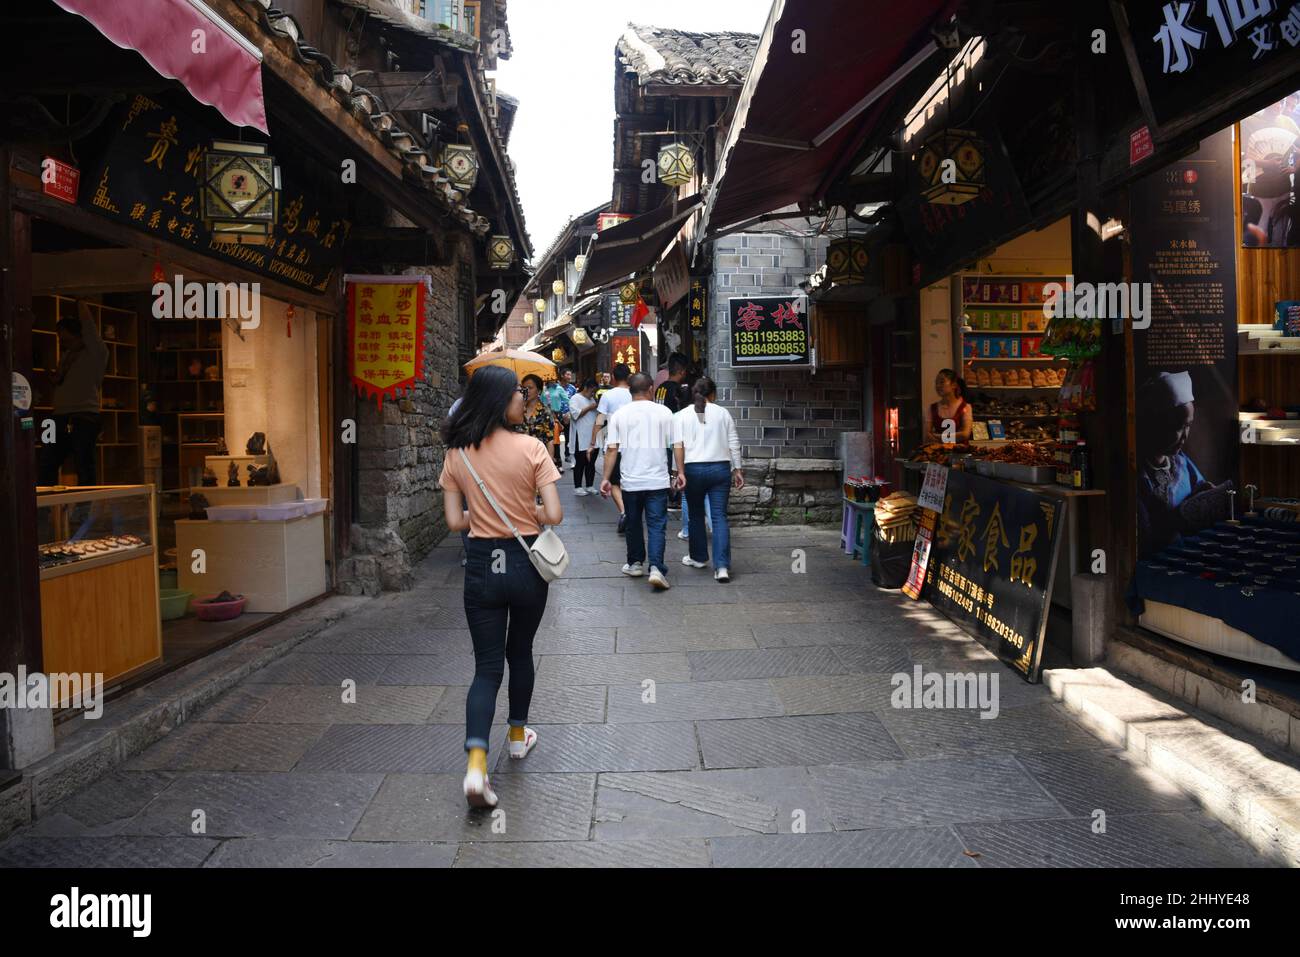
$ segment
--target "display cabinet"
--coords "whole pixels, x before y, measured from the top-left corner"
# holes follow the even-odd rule
[[[40,573],[43,654],[45,672],[102,674],[105,684],[159,659],[162,653],[156,546],[157,537],[155,491],[151,485],[38,488],[37,500],[38,562]]]

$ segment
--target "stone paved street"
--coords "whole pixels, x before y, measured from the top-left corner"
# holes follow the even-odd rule
[[[619,574],[625,551],[610,502],[574,496],[566,473],[564,537],[573,559],[567,576],[554,586],[536,645],[537,685],[530,722],[541,735],[535,751],[519,765],[504,758],[504,686],[490,756],[503,816],[468,811],[461,795],[465,695],[474,667],[461,605],[459,544],[453,537],[419,567],[415,590],[386,597],[247,679],[193,720],[0,845],[0,864],[86,866],[609,866],[1251,866],[1266,862],[1174,788],[1085,731],[1042,686],[1028,686],[930,608],[872,588],[866,570],[839,552],[837,531],[769,527],[735,532],[732,584],[716,584],[708,571],[683,568],[675,513],[670,528],[669,593]],[[984,721],[976,711],[891,709],[890,676],[920,663],[926,669],[1000,674],[1000,715]],[[341,702],[340,682],[357,682],[356,704]],[[795,548],[806,552],[806,574],[791,572]],[[1106,833],[1092,833],[1095,810],[1106,813]],[[206,816],[206,834],[190,831],[197,810]],[[654,703],[642,700],[646,681],[654,681]]]

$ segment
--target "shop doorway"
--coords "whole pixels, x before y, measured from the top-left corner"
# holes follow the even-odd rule
[[[60,223],[33,217],[31,233],[32,345],[27,364],[33,372],[39,484],[37,500],[45,670],[103,673],[109,689],[134,687],[211,652],[324,595],[328,589],[330,464],[328,422],[329,318],[264,294],[253,283],[229,284],[218,261],[203,272],[169,264],[155,252],[113,244]],[[79,350],[103,355],[96,410],[83,401],[75,422],[67,410],[69,371]],[[158,281],[169,284],[169,295],[153,295]],[[230,596],[231,602],[202,603],[213,596]]]

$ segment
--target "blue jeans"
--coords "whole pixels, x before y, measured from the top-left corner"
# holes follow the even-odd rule
[[[687,498],[684,494],[681,498],[682,529],[689,533],[689,506]],[[707,496],[704,501],[706,519],[711,519],[711,506]]]
[[[685,491],[689,509],[689,554],[694,561],[705,562],[709,559],[705,526],[706,506],[713,532],[714,569],[729,568],[731,560],[727,511],[731,482],[731,467],[729,462],[709,462],[705,463],[687,463],[685,469],[687,482]]]
[[[533,640],[546,608],[548,587],[516,539],[470,539],[464,581],[464,606],[475,654],[475,673],[466,701],[466,750],[475,747],[487,748],[499,688],[509,663],[508,724],[521,728],[526,723],[534,685]],[[524,537],[530,543],[534,536]]]
[[[664,488],[646,491],[623,491],[624,507],[626,519],[626,539],[628,565],[646,561],[647,542],[642,527],[643,514],[648,535],[649,565],[658,569],[666,574],[667,569],[664,560],[667,519],[668,489]]]

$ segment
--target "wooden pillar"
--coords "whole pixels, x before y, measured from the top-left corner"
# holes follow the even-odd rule
[[[36,527],[35,466],[35,421],[32,429],[26,429],[8,401],[0,423],[0,507],[0,562],[11,571],[0,576],[0,671],[14,673],[20,665],[31,671],[43,668]],[[12,203],[11,151],[0,148],[0,380],[9,384],[15,371],[32,381],[31,240],[29,215],[15,210]],[[0,710],[0,768],[11,767],[5,714]]]

